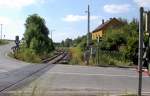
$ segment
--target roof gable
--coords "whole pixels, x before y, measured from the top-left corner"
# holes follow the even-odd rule
[[[105,22],[104,23],[104,24],[99,25],[96,29],[92,31],[92,33],[102,30],[104,28],[112,22],[117,21],[115,22],[119,22],[122,23],[120,21],[115,18],[113,18]]]

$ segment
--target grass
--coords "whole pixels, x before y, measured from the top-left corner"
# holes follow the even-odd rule
[[[83,59],[83,54],[82,50],[78,47],[72,47],[68,49],[70,50],[69,51],[71,58],[70,63],[69,64],[73,65],[77,64],[82,65],[84,64]]]
[[[112,52],[104,51],[100,51],[99,54],[99,62],[100,60],[99,64],[97,63],[98,59],[98,54],[97,52],[96,57],[91,57],[89,61],[90,64],[88,65],[93,66],[101,66],[110,67],[108,66],[115,67],[128,67],[132,65],[132,61],[131,63],[130,61],[125,59],[123,55],[124,54],[122,54],[118,52]],[[85,65],[84,62],[83,56],[83,52],[80,47],[71,47],[69,50],[69,51],[71,55],[71,59],[69,64],[73,64],[72,65],[76,64],[81,65]]]
[[[100,51],[99,55],[100,53],[99,59],[100,63],[99,66],[111,66],[126,67],[132,65],[132,62],[129,61],[124,58],[123,54],[122,54],[118,52],[112,52]]]
[[[0,45],[8,44],[8,41],[6,40],[0,40]]]
[[[39,56],[34,53],[29,49],[23,49],[19,50],[13,53],[10,53],[10,55],[8,55],[16,59],[27,62],[36,63],[41,63],[41,61],[40,56]]]
[[[14,52],[15,53],[10,53],[9,56],[19,60],[31,63],[42,63],[44,58],[48,58],[52,57],[54,52],[53,51],[50,53],[36,54],[32,49],[26,48],[20,48],[20,49]]]

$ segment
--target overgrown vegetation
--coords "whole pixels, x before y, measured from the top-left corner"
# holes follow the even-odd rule
[[[138,21],[135,19],[134,18],[131,22],[127,22],[127,20],[123,19],[119,19],[123,22],[123,26],[122,26],[119,28],[112,29],[112,28],[107,30],[106,34],[102,37],[99,44],[97,42],[98,41],[93,41],[93,45],[91,46],[94,46],[96,50],[96,57],[92,58],[91,57],[90,64],[90,65],[105,66],[119,66],[121,67],[126,66],[130,66],[134,64],[137,64],[138,54]],[[70,40],[71,42],[71,46],[75,47],[77,49],[81,51],[76,52],[72,52],[72,55],[80,52],[79,56],[75,56],[79,58],[81,59],[79,59],[72,57],[72,60],[70,61],[75,61],[81,64],[84,62],[83,59],[83,54],[85,50],[86,44],[86,36],[82,36],[84,37],[78,37],[78,38],[74,40]],[[99,58],[98,57],[98,45],[99,45]],[[99,59],[100,62],[99,64],[97,63],[98,59]],[[145,43],[147,42],[147,38],[145,38]],[[64,40],[63,43],[65,43]]]
[[[84,64],[83,59],[83,54],[82,50],[78,47],[71,47],[70,46],[69,51],[71,55],[70,54],[71,59],[69,64],[73,64],[71,65],[78,64],[83,65]]]
[[[0,40],[0,45],[3,45],[8,43],[8,41],[6,40]]]
[[[48,57],[53,50],[54,50],[54,46],[52,40],[48,37],[49,33],[49,31],[47,27],[46,26],[45,20],[41,17],[36,14],[32,14],[34,15],[30,15],[26,20],[25,26],[26,30],[25,29],[24,37],[22,45],[21,44],[19,50],[16,50],[14,54],[14,57],[18,59],[23,60],[28,62],[32,62],[37,63],[41,62],[42,59]]]
[[[126,62],[131,63],[132,62],[133,64],[137,64],[137,60],[138,46],[138,23],[135,18],[134,20],[133,18],[133,21],[129,23],[125,24],[125,25],[118,29],[112,29],[107,31],[105,35],[101,40],[100,44],[100,48],[102,51],[106,51],[110,53],[121,54],[122,55],[118,55],[122,58],[118,58],[117,54],[116,56],[112,56],[112,54],[106,54],[105,58],[106,57],[111,57],[108,60],[115,64],[119,64],[120,65],[119,63],[121,62],[121,63],[126,65]],[[130,65],[132,64],[128,64]]]

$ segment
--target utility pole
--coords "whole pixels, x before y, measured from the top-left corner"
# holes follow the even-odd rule
[[[1,41],[2,39],[2,28],[3,24],[0,24],[1,28]]]
[[[100,56],[99,58],[100,53],[99,55],[100,51],[99,46],[100,38],[98,38],[97,41],[97,64],[100,64],[100,59],[99,61]]]
[[[53,37],[52,36],[54,35],[52,35],[54,31],[55,31],[57,30],[53,29],[51,31],[50,29],[51,40]]]
[[[51,32],[51,40],[52,38],[52,30]]]
[[[142,67],[143,53],[143,38],[144,34],[143,30],[144,32],[143,27],[143,17],[144,9],[142,6],[140,9],[140,15],[139,28],[139,49],[138,62],[139,75],[139,79],[138,90],[138,96],[142,96]]]
[[[88,5],[88,23],[87,32],[88,30],[87,35],[87,47],[89,47],[90,39],[90,5]]]

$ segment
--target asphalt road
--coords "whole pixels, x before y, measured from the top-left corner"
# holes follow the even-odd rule
[[[9,87],[10,88],[5,91],[12,90],[14,90],[16,88],[15,86],[17,86],[17,88],[22,87],[20,86],[24,86],[40,76],[48,70],[54,66],[55,65],[51,65],[47,67],[47,65],[45,64],[33,64],[27,63],[17,60],[14,59],[9,57],[8,54],[11,50],[11,48],[14,44],[12,43],[7,45],[1,46],[0,47],[0,92],[6,88],[8,88]],[[27,77],[31,77],[29,78],[23,82],[20,82],[26,78]],[[18,83],[19,81],[19,84],[12,87],[9,86],[15,85],[13,84]],[[4,95],[0,93],[0,96],[7,96],[5,95]],[[40,71],[41,68],[45,68],[44,70]],[[32,74],[35,73],[37,74]]]
[[[12,43],[10,43],[10,44],[2,46],[1,44],[0,49],[0,73],[3,72],[7,72],[15,69],[18,68],[22,67],[28,65],[23,62],[19,61],[18,61],[9,57],[10,56],[7,56],[10,51],[11,51],[11,47],[15,45]]]
[[[40,72],[36,75],[32,76],[32,78],[28,78],[27,80],[23,81],[16,85],[11,88],[10,89],[9,93],[16,93],[16,90],[21,93],[22,92],[28,94],[24,96],[29,96],[29,94],[32,94],[32,90],[36,89],[37,93],[41,95],[36,96],[40,96],[44,93],[48,95],[42,95],[43,96],[60,96],[63,94],[70,94],[67,96],[71,96],[73,94],[77,94],[81,96],[85,96],[90,95],[95,96],[95,95],[104,93],[107,94],[118,94],[133,93],[137,93],[138,85],[138,74],[136,70],[136,69],[129,68],[123,69],[125,68],[114,68],[108,67],[110,68],[98,67],[74,66],[70,65],[64,65],[60,64],[52,65],[51,63],[51,65],[41,72]],[[8,71],[6,72],[1,72],[0,81],[0,89],[9,84],[17,81],[23,78],[28,75],[34,71],[36,71],[46,65],[42,64],[35,65],[31,64],[27,64],[23,62],[12,59],[6,56],[6,53],[9,51],[10,45],[5,45],[7,46],[0,46],[0,68],[4,68],[5,70],[2,69],[2,71]],[[145,94],[149,94],[148,96],[150,96],[150,81],[150,77],[144,75],[143,80],[143,93]],[[6,51],[1,51],[4,50]],[[32,83],[30,82],[33,81]],[[66,96],[68,95],[63,95]]]
[[[53,94],[55,94],[54,96],[61,96],[62,92],[64,94],[83,94],[79,96],[86,96],[90,94],[93,96],[93,94],[97,96],[96,94],[102,94],[100,93],[109,94],[115,94],[114,96],[116,96],[116,94],[136,93],[137,93],[138,83],[138,75],[135,69],[128,69],[112,68],[90,67],[80,66],[64,65],[58,64],[52,68],[39,78],[33,82],[29,85],[22,89],[23,90],[28,93],[31,93],[35,86],[38,87],[37,90],[37,91],[42,90],[46,90],[47,94],[52,94],[49,96],[53,96]],[[149,94],[150,90],[150,85],[149,87],[150,81],[150,77],[146,76],[144,76],[143,81],[143,93],[145,94]],[[48,96],[50,95],[45,95]],[[67,95],[70,96],[72,95]]]

